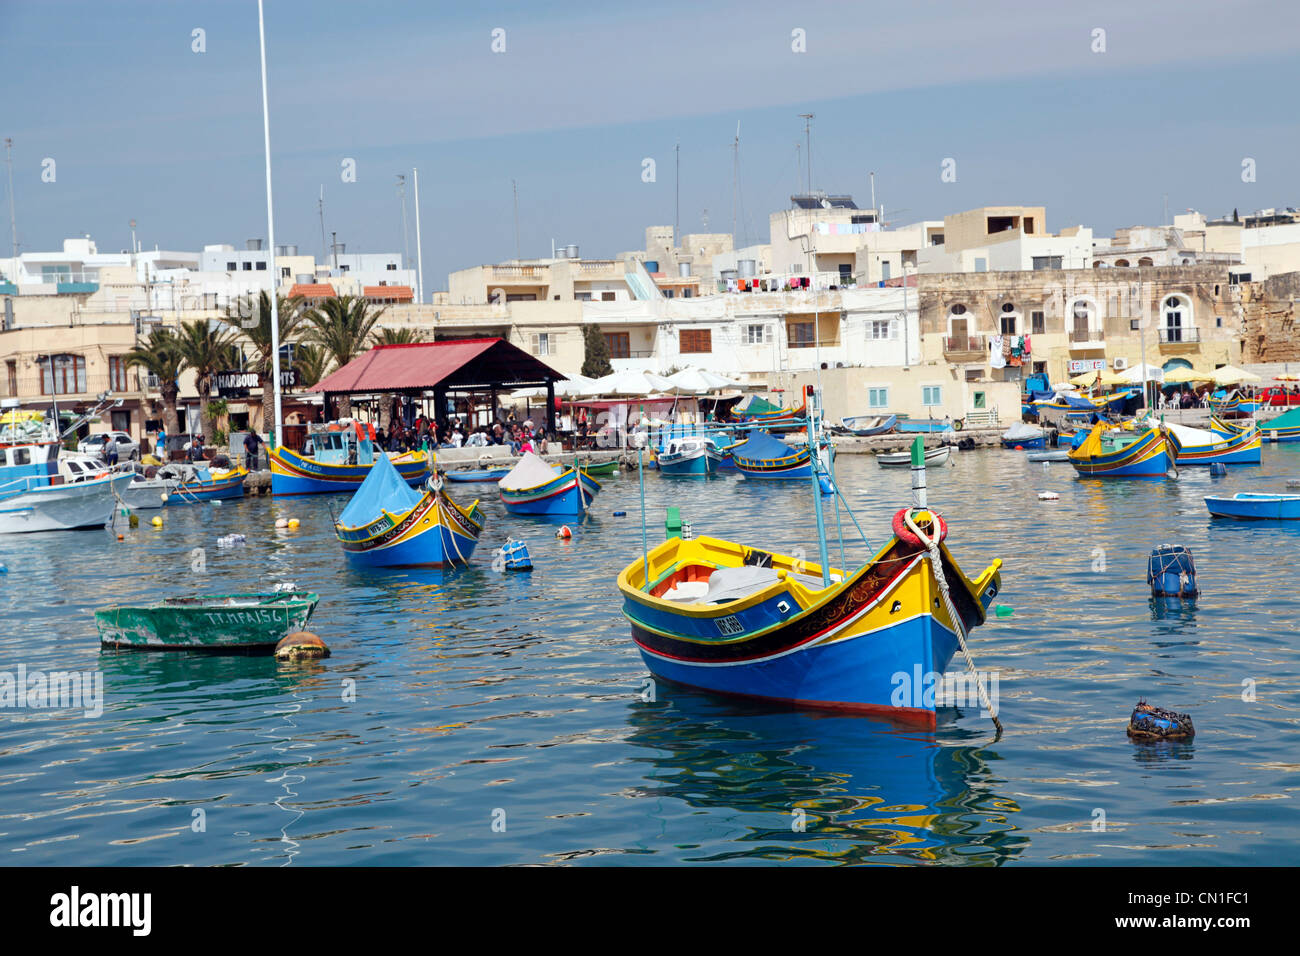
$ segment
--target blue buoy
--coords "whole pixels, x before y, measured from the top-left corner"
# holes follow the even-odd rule
[[[522,541],[510,539],[502,547],[501,552],[505,570],[530,570],[533,566],[526,544]]]
[[[1209,472],[1212,477],[1221,477],[1226,475],[1227,473],[1226,465],[1221,462],[1215,462],[1210,465]]]
[[[1149,557],[1147,579],[1154,597],[1195,598],[1198,594],[1193,554],[1185,546],[1172,545],[1162,545],[1152,551]]]
[[[1193,738],[1195,731],[1190,715],[1179,713],[1148,704],[1144,700],[1140,700],[1131,715],[1127,733],[1132,738],[1142,740],[1172,740]]]
[[[619,517],[626,516],[627,512],[622,510],[612,512],[614,517]]]

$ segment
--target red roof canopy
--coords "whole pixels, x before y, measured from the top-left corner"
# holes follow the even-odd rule
[[[566,377],[526,352],[500,338],[476,338],[425,343],[377,346],[326,377],[309,390],[316,392],[341,393],[418,392],[438,387],[454,389],[537,386]]]
[[[372,298],[402,300],[411,300],[415,297],[412,288],[404,285],[389,285],[385,286],[363,286],[363,298]]]
[[[290,297],[319,298],[330,298],[336,295],[334,288],[328,283],[303,284],[295,283],[290,290]]]

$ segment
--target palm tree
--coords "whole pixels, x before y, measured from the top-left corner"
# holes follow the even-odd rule
[[[423,330],[410,327],[397,328],[384,327],[374,331],[374,345],[402,345],[423,343],[425,339]]]
[[[304,337],[307,342],[321,347],[339,369],[368,348],[377,322],[385,310],[370,312],[370,304],[361,298],[353,296],[336,296],[324,300],[319,306],[308,311],[304,317],[309,328]],[[338,414],[342,417],[350,416],[350,399],[345,395],[340,397]]]
[[[242,299],[237,306],[227,309],[227,315],[236,320],[253,351],[250,368],[257,373],[261,390],[262,418],[263,430],[274,437],[275,431],[273,389],[273,349],[271,329],[271,302],[268,292],[262,291],[256,299]],[[288,343],[301,326],[303,319],[303,305],[301,297],[276,297],[278,321],[279,341],[282,346]]]
[[[236,353],[235,343],[236,333],[224,324],[211,322],[204,318],[182,323],[177,338],[177,345],[186,366],[194,370],[199,398],[201,426],[205,445],[212,444],[214,425],[208,414],[211,395],[211,376],[221,369],[229,368],[235,363]]]
[[[305,344],[299,344],[295,350],[294,365],[297,370],[299,383],[305,386],[311,386],[317,384],[325,375],[329,367],[330,360],[323,348],[317,345]]]
[[[186,365],[177,334],[172,330],[165,328],[155,328],[144,342],[133,347],[127,355],[127,366],[142,368],[157,378],[164,408],[163,417],[164,429],[168,435],[178,435],[180,431],[177,409],[177,401],[179,393],[179,377]]]

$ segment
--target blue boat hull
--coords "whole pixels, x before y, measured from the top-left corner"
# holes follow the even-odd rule
[[[576,516],[582,515],[602,486],[586,474],[569,469],[554,480],[536,488],[520,492],[501,490],[500,497],[507,511],[514,514],[537,515]]]
[[[1300,520],[1300,495],[1243,494],[1231,497],[1206,496],[1205,501],[1211,517],[1223,517],[1244,520]]]
[[[355,567],[420,567],[443,568],[468,562],[475,549],[478,539],[453,530],[444,525],[436,525],[414,538],[392,547],[361,552],[345,551],[348,563]]]
[[[244,497],[246,472],[236,478],[217,481],[210,481],[199,484],[179,485],[176,490],[168,494],[165,504],[169,506],[196,504],[216,500],[223,500]]]
[[[1039,450],[1047,448],[1046,436],[1041,436],[1037,438],[1025,440],[1017,440],[1001,439],[1002,446],[1008,449]]]
[[[639,648],[647,668],[656,676],[677,683],[714,692],[822,708],[871,713],[897,712],[895,674],[915,675],[919,686],[922,674],[945,672],[958,646],[955,635],[931,616],[918,616],[882,631],[803,650],[799,653],[753,663],[723,667],[703,666],[669,659]]]
[[[659,467],[662,475],[669,476],[704,477],[717,472],[718,462],[706,453],[695,457],[682,459],[675,461],[666,461],[661,457],[659,461]]]

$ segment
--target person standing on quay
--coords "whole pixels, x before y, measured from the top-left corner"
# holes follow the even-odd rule
[[[244,440],[245,456],[245,469],[250,472],[257,470],[259,454],[259,448],[262,443],[260,436],[254,431],[250,430],[246,435]]]

